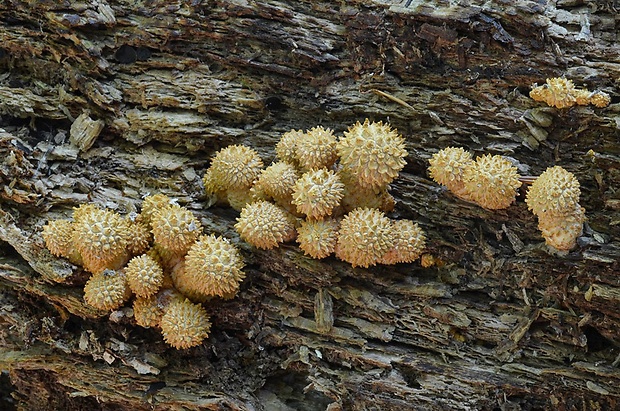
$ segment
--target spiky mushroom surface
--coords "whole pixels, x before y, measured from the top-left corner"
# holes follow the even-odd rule
[[[300,227],[297,228],[298,235],[297,240],[301,249],[308,255],[314,258],[319,259],[326,257],[334,252],[338,237],[338,233],[339,221],[332,219],[324,219],[322,220],[309,220],[302,222]]]
[[[282,161],[293,165],[298,167],[297,158],[297,143],[304,138],[305,134],[302,130],[295,130],[293,129],[285,133],[284,133],[279,141],[276,145],[275,149],[277,157]]]
[[[152,235],[150,226],[143,222],[138,214],[136,218],[133,214],[131,217],[126,217],[129,231],[131,234],[128,238],[128,250],[131,255],[138,255],[146,252],[149,248],[152,241]]]
[[[297,163],[302,170],[307,170],[323,168],[329,168],[335,163],[338,158],[338,154],[336,150],[336,139],[331,129],[318,126],[309,130],[300,138],[297,141],[295,153],[296,155]]]
[[[237,248],[224,238],[211,235],[203,235],[192,246],[188,252],[185,261],[186,284],[184,288],[192,288],[206,296],[223,296],[237,293],[241,281],[245,278],[245,274],[242,270],[244,262]]]
[[[81,256],[73,244],[73,230],[74,226],[72,221],[66,220],[54,220],[49,222],[43,227],[42,236],[49,251],[55,256],[68,258],[73,264],[81,265],[83,262]]]
[[[276,205],[266,201],[259,201],[247,205],[241,212],[235,225],[235,228],[243,240],[258,248],[267,249],[277,247],[279,243],[286,241],[295,235],[295,226],[292,221],[292,216],[284,210]]]
[[[515,199],[517,194],[516,189],[521,186],[517,169],[509,160],[501,156],[488,154],[477,158],[475,162],[464,170],[463,181],[470,200],[475,202],[484,208],[492,210],[499,209],[503,209],[509,207]]]
[[[141,297],[135,298],[133,305],[134,319],[138,325],[146,328],[159,326],[160,321],[164,313],[163,309],[159,305],[157,295],[153,295],[147,298]]]
[[[333,171],[324,168],[306,172],[299,178],[295,184],[292,196],[298,212],[305,214],[308,218],[315,219],[319,219],[332,214],[332,210],[339,205],[344,193],[344,186],[337,174]]]
[[[270,165],[262,172],[254,186],[253,190],[261,192],[277,201],[290,201],[294,186],[299,177],[299,174],[294,166],[286,162],[280,161]]]
[[[390,250],[394,245],[394,236],[391,227],[391,222],[381,211],[374,209],[362,208],[358,208],[345,215],[340,225],[338,241],[335,250],[336,256],[342,260],[350,263],[354,267],[358,266],[365,267],[376,265],[384,254]]]
[[[362,125],[358,122],[347,131],[337,145],[337,151],[340,157],[340,164],[353,175],[357,177],[359,184],[364,187],[372,187],[379,188],[388,184],[396,178],[399,172],[404,167],[406,154],[404,138],[388,125],[381,122],[370,122],[367,118]]]
[[[471,167],[474,162],[471,153],[460,147],[447,147],[434,154],[429,161],[430,165],[429,169],[429,173],[432,179],[439,184],[446,186],[453,194],[462,199],[468,200],[469,196],[464,184],[463,177],[465,170]]]
[[[200,344],[209,334],[211,326],[208,314],[201,305],[193,303],[186,299],[182,301],[172,301],[168,306],[160,322],[161,331],[165,341],[170,345],[178,349],[186,349]]]
[[[134,257],[130,260],[125,269],[128,284],[132,291],[139,297],[148,297],[155,294],[162,285],[164,275],[163,270],[156,260],[147,254]]]
[[[184,255],[201,233],[201,225],[197,218],[187,209],[176,204],[172,204],[156,210],[153,214],[151,225],[155,244],[167,250],[180,256]]]
[[[545,85],[534,87],[530,92],[530,97],[536,101],[545,102],[547,105],[559,108],[565,108],[570,107],[576,104],[575,92],[576,90],[572,81],[565,78],[548,78]]]
[[[426,238],[423,231],[417,224],[410,220],[399,220],[392,222],[391,228],[394,239],[394,246],[380,258],[380,263],[390,265],[400,263],[409,263],[418,259],[424,250]]]
[[[118,269],[126,263],[130,255],[128,249],[130,232],[128,223],[119,215],[109,210],[103,210],[95,207],[89,208],[84,207],[75,217],[73,236],[73,244],[82,257],[84,268],[94,274],[99,273],[106,269]]]
[[[576,88],[571,80],[564,78],[550,78],[541,86],[534,86],[530,92],[530,97],[536,101],[544,102],[550,106],[560,108],[566,108],[574,106],[575,104],[582,105],[592,104],[597,107],[602,108],[608,106],[612,100],[608,94],[601,91],[592,92],[586,89]]]
[[[87,304],[97,309],[110,311],[119,307],[132,296],[127,284],[126,279],[123,273],[119,271],[109,270],[105,270],[90,277],[84,288],[84,298]]]
[[[152,220],[153,215],[156,211],[166,207],[174,203],[171,198],[163,194],[159,194],[149,195],[145,197],[141,207],[140,219],[145,225],[150,225]]]
[[[539,222],[538,226],[547,245],[551,246],[560,251],[569,251],[575,247],[577,238],[582,234],[583,224],[585,221],[585,209],[577,205],[574,211],[561,216],[548,216],[545,218],[539,218]]]
[[[572,213],[578,203],[580,195],[580,186],[578,181],[574,175],[558,165],[546,169],[530,186],[526,196],[526,202],[530,210],[539,217],[547,215],[554,215],[554,216]]]
[[[220,150],[213,159],[209,169],[211,173],[212,183],[218,188],[223,190],[249,188],[260,173],[263,167],[263,163],[260,157],[256,151],[248,147],[240,145],[231,145]]]

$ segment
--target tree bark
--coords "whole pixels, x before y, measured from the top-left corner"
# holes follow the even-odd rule
[[[571,0],[552,2],[515,1],[276,1],[7,1],[0,4],[0,247],[0,366],[1,409],[203,410],[419,410],[614,409],[620,407],[620,238],[620,106],[617,94],[620,60],[617,50],[619,21],[615,3]],[[397,202],[392,217],[416,219],[426,232],[433,265],[405,264],[354,269],[332,257],[318,261],[305,256],[293,243],[268,251],[255,250],[240,240],[233,228],[237,212],[208,205],[200,179],[215,151],[232,143],[255,147],[267,164],[274,158],[274,146],[283,132],[323,125],[341,134],[348,126],[365,119],[389,121],[407,140],[407,165],[390,190]],[[82,298],[83,272],[46,252],[39,232],[49,219],[69,216],[73,206],[92,201],[125,213],[137,210],[145,193],[165,193],[196,212],[206,230],[229,237],[244,251],[247,277],[238,296],[230,301],[204,304],[214,320],[211,335],[202,346],[184,351],[167,348],[158,332],[134,325],[127,308],[106,316],[86,306]],[[430,180],[426,170],[429,156],[445,146],[462,146],[477,153],[500,154],[514,158],[523,175],[538,175],[549,166],[560,165],[577,175],[588,220],[576,250],[556,254],[546,247],[522,195],[510,209],[491,212],[457,199]],[[531,84],[564,75],[578,85],[612,94],[612,104],[608,108],[579,107],[560,109],[545,107],[527,97]]]

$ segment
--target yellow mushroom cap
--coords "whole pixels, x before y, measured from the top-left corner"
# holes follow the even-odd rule
[[[344,185],[343,197],[340,203],[345,212],[349,212],[356,208],[376,208],[386,212],[392,211],[395,205],[393,197],[389,194],[387,186],[381,188],[363,187],[358,184],[356,179],[343,170],[339,170],[337,173]]]
[[[420,257],[424,249],[426,239],[423,231],[417,224],[410,220],[398,220],[393,222],[391,227],[394,237],[394,244],[392,248],[381,257],[380,262],[382,264],[410,263]]]
[[[292,164],[281,161],[279,161],[267,167],[261,174],[253,188],[257,192],[261,192],[270,197],[276,200],[290,200],[295,183],[299,179],[299,174],[296,169]]]
[[[86,216],[88,216],[94,212],[96,212],[100,210],[101,209],[94,204],[92,203],[88,203],[86,204],[82,204],[77,207],[74,207],[73,216],[74,222],[78,223]]]
[[[231,145],[219,151],[213,159],[209,169],[211,174],[213,184],[220,189],[228,190],[233,189],[249,188],[260,173],[263,167],[263,163],[257,152],[248,147],[240,145]]]
[[[242,210],[235,226],[237,231],[243,240],[258,248],[267,249],[277,247],[279,243],[283,242],[295,235],[295,229],[290,214],[278,206],[266,201],[258,201],[248,205]]]
[[[73,243],[82,257],[84,268],[93,273],[98,273],[106,269],[118,269],[126,263],[129,257],[129,253],[127,248],[129,243],[128,239],[131,234],[127,222],[119,215],[109,210],[102,210],[95,207],[85,212],[74,222]]]
[[[394,245],[394,236],[391,227],[391,222],[381,211],[374,209],[362,208],[358,208],[345,215],[340,225],[338,240],[335,251],[338,258],[347,262],[351,263],[353,267],[359,266],[364,267],[368,267],[376,264],[386,252],[388,252]]]
[[[573,212],[558,216],[549,216],[539,217],[539,222],[538,226],[547,244],[559,250],[568,251],[576,246],[576,239],[582,234],[583,224],[585,220],[585,209],[577,205]]]
[[[516,197],[516,189],[521,186],[517,169],[508,159],[498,155],[493,156],[489,154],[477,158],[471,167],[467,167],[464,171],[463,179],[465,189],[469,194],[469,198],[484,208],[489,209],[501,209],[509,207]]]
[[[331,215],[333,209],[339,205],[344,193],[344,185],[334,171],[323,168],[316,170],[311,170],[305,173],[299,178],[295,184],[293,194],[293,204],[295,204],[298,212],[306,214],[309,218],[318,219],[322,218],[327,215]]]
[[[298,141],[304,138],[304,132],[301,130],[294,130],[294,129],[283,134],[280,140],[276,145],[275,149],[277,157],[282,161],[297,166],[297,158],[296,149]]]
[[[539,217],[543,217],[547,214],[552,215],[561,215],[574,212],[573,211],[578,204],[580,193],[580,186],[578,181],[572,173],[559,166],[555,166],[549,168],[536,179],[529,188],[525,200],[530,210]]]
[[[361,186],[368,187],[382,187],[388,184],[397,177],[399,172],[406,163],[404,159],[407,155],[404,139],[397,132],[381,122],[370,122],[367,118],[362,125],[358,122],[347,131],[337,145],[337,150],[340,157],[340,162],[344,168],[350,170],[351,175],[356,176]]]
[[[140,218],[143,223],[150,225],[152,220],[153,214],[158,210],[166,207],[173,204],[173,200],[169,197],[163,194],[153,194],[145,197],[142,203]]]
[[[541,101],[546,103],[547,105],[559,108],[566,108],[574,106],[576,102],[575,93],[576,90],[572,81],[565,78],[549,78],[544,85],[533,88],[530,92],[530,97],[536,101]]]
[[[338,158],[338,154],[336,150],[336,139],[331,129],[326,129],[321,126],[317,126],[307,131],[302,137],[297,140],[296,149],[296,155],[297,163],[303,170],[307,170],[323,168],[329,168],[335,163]]]
[[[449,190],[459,198],[467,200],[469,197],[465,189],[463,179],[464,172],[467,168],[471,167],[474,162],[471,153],[460,147],[447,147],[434,154],[429,161],[430,165],[429,169],[429,173],[432,179],[439,184],[446,186]]]
[[[242,270],[244,262],[237,248],[224,238],[211,235],[203,235],[198,240],[189,250],[185,259],[185,274],[191,283],[191,288],[197,289],[200,293],[210,296],[222,296],[237,292],[240,282],[245,278],[245,274]]]
[[[178,349],[184,349],[199,345],[208,336],[211,326],[208,314],[201,305],[192,303],[188,299],[181,301],[172,301],[168,306],[160,322],[161,331],[165,341],[170,345]]]
[[[589,99],[589,102],[595,106],[601,108],[607,107],[610,104],[611,100],[609,94],[599,91],[597,91],[592,93]]]
[[[68,256],[73,248],[72,235],[73,237],[73,223],[68,220],[51,220],[43,227],[42,236],[48,249],[54,256],[59,256],[68,257]]]
[[[130,234],[128,237],[128,250],[131,255],[138,255],[144,253],[149,249],[152,239],[152,233],[149,225],[145,224],[140,216],[133,213],[126,217],[128,227]]]
[[[165,311],[159,306],[157,295],[152,295],[148,297],[139,297],[134,300],[133,305],[134,319],[138,325],[146,328],[158,326]]]
[[[105,270],[90,277],[84,288],[84,298],[87,304],[101,310],[113,310],[121,306],[132,295],[127,285],[126,279],[122,272],[111,270]]]
[[[201,233],[201,225],[199,221],[190,210],[175,204],[172,204],[154,211],[151,224],[155,244],[169,251],[178,255],[184,255]]]
[[[325,219],[321,220],[308,220],[301,223],[297,230],[298,234],[297,239],[300,248],[308,255],[314,258],[319,259],[329,256],[335,249],[338,238],[338,233],[339,221],[332,219]]]
[[[125,269],[128,284],[132,291],[139,297],[148,297],[155,294],[162,285],[164,275],[163,270],[156,260],[147,254],[134,257],[130,260]]]

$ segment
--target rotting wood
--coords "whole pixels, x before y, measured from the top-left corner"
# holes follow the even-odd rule
[[[9,0],[0,4],[0,185],[1,212],[0,365],[9,372],[19,409],[355,409],[616,409],[619,397],[620,218],[618,212],[620,179],[617,29],[617,14],[610,2],[472,2],[455,5],[430,1],[373,1],[333,2],[239,1],[147,2],[97,1],[69,4]],[[394,217],[413,218],[425,229],[435,265],[424,269],[418,263],[358,270],[333,259],[319,261],[308,258],[292,244],[270,251],[254,250],[239,240],[232,228],[236,214],[232,209],[206,208],[200,177],[214,151],[233,142],[255,146],[267,163],[274,158],[273,146],[283,131],[323,125],[339,132],[365,118],[388,120],[407,138],[408,164],[391,189],[398,202]],[[127,309],[101,319],[81,301],[80,272],[66,262],[52,257],[42,247],[40,228],[48,219],[69,215],[71,207],[91,200],[124,212],[134,211],[147,191],[169,194],[197,213],[207,230],[229,237],[244,250],[248,276],[237,299],[207,307],[214,320],[213,334],[203,347],[179,352],[166,347],[157,333],[132,325]],[[578,175],[588,222],[578,249],[564,256],[548,253],[522,198],[509,209],[491,213],[456,199],[427,179],[426,166],[431,153],[450,144],[514,157],[522,175],[537,175],[550,165],[561,165]],[[612,105],[604,110],[587,107],[559,110],[540,106],[526,96],[531,84],[559,74],[612,95]],[[91,148],[81,153],[70,141],[70,128],[85,109],[105,126]]]

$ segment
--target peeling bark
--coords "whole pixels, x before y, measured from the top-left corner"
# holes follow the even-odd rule
[[[620,61],[617,50],[619,20],[613,2],[573,1],[542,2],[348,1],[105,1],[71,2],[7,0],[0,5],[0,361],[3,409],[179,410],[184,409],[283,410],[618,409],[620,353],[620,105],[617,95]],[[426,232],[434,265],[424,268],[419,263],[357,270],[331,257],[321,261],[308,258],[292,243],[266,252],[241,243],[233,228],[237,212],[208,205],[200,180],[214,151],[234,142],[255,147],[267,164],[274,158],[274,145],[284,131],[322,125],[340,132],[365,118],[388,121],[407,138],[408,164],[390,190],[398,202],[392,217],[415,219]],[[46,220],[70,215],[72,207],[91,200],[124,213],[134,211],[148,192],[169,194],[197,214],[207,231],[226,236],[241,247],[248,264],[242,290],[234,300],[205,304],[214,322],[210,338],[201,347],[180,351],[168,348],[156,331],[135,326],[127,309],[103,316],[83,303],[83,272],[46,251],[39,233]],[[507,210],[490,212],[455,198],[432,182],[425,173],[429,156],[449,145],[513,157],[522,175],[537,175],[551,165],[561,165],[578,176],[588,222],[576,250],[561,255],[546,248],[522,196]],[[540,106],[527,96],[531,85],[555,76],[566,76],[578,85],[612,94],[609,108],[577,107],[563,110]]]

